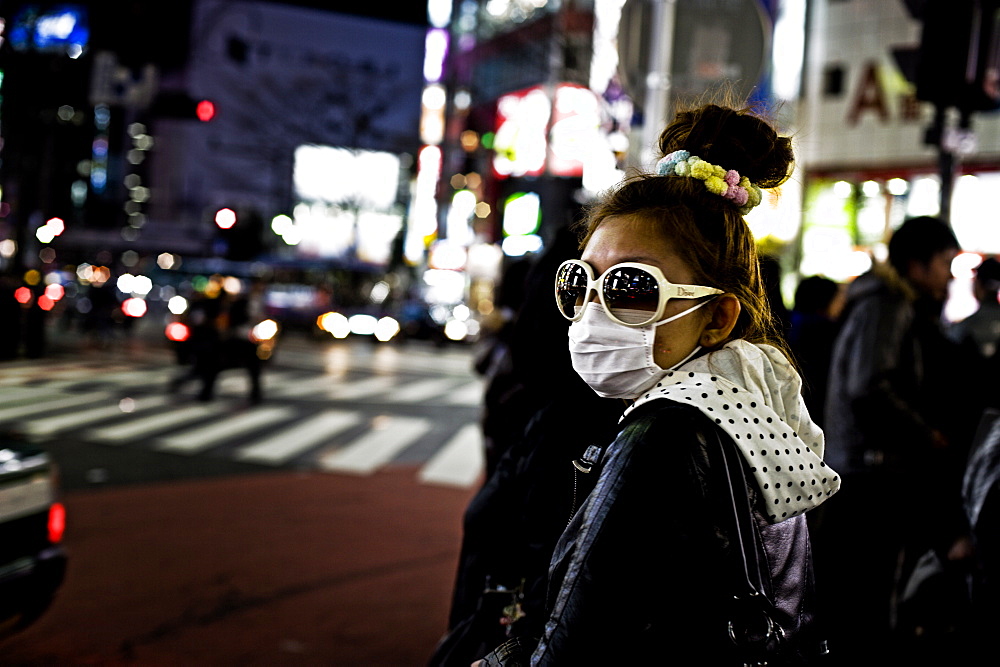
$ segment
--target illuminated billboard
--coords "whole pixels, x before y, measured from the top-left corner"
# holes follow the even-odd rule
[[[544,86],[533,86],[498,98],[494,147],[493,169],[498,178],[548,175],[580,178],[596,147],[605,145],[600,129],[600,105],[596,95],[586,87],[564,83],[556,86],[552,96]]]

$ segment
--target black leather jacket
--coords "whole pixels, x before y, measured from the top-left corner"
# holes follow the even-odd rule
[[[606,450],[596,486],[559,541],[550,567],[549,618],[537,647],[522,640],[517,647],[506,647],[487,658],[487,665],[527,665],[526,653],[533,650],[532,665],[605,664],[665,664],[728,664],[732,659],[727,623],[733,591],[734,555],[720,494],[720,479],[705,438],[721,440],[734,456],[740,456],[731,440],[697,409],[662,399],[641,406],[628,415],[617,438]],[[745,489],[753,505],[754,522],[766,552],[767,578],[778,621],[790,646],[814,644],[813,580],[809,536],[804,515],[770,525],[761,511],[754,481]],[[808,664],[795,653],[790,663]]]

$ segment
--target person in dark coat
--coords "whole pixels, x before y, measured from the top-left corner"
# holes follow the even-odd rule
[[[485,380],[481,426],[483,436],[486,478],[492,475],[505,451],[522,436],[527,421],[540,405],[537,397],[531,395],[520,365],[515,369],[512,346],[518,321],[518,313],[524,303],[527,275],[532,265],[531,260],[522,258],[513,262],[503,272],[495,301],[496,324],[493,330],[484,335],[486,346],[476,361],[475,369]]]
[[[947,327],[947,333],[950,338],[961,345],[971,346],[985,360],[990,360],[995,356],[1000,340],[1000,261],[993,257],[986,257],[975,270],[973,285],[973,293],[977,302],[977,309],[971,315]]]
[[[0,274],[0,322],[4,323],[0,331],[0,359],[8,360],[17,358],[20,353],[22,329],[22,306],[15,297],[15,291],[20,283],[12,275]]]
[[[899,601],[920,558],[932,550],[939,563],[962,561],[969,557],[968,527],[962,512],[960,490],[962,468],[982,407],[973,390],[974,363],[945,337],[940,316],[952,276],[950,266],[960,247],[948,224],[936,217],[920,217],[907,220],[891,236],[887,264],[878,264],[850,284],[830,368],[826,408],[828,460],[843,476],[845,491],[819,513],[815,531],[816,562],[828,615],[837,622],[832,630],[831,647],[838,649],[846,664],[879,656],[896,656],[923,633],[922,643],[929,639],[918,618],[911,620]]]
[[[505,327],[501,363],[494,367],[486,397],[483,437],[492,438],[493,464],[487,466],[487,478],[464,512],[462,545],[451,602],[448,629],[428,663],[432,667],[465,667],[509,638],[539,636],[545,619],[545,600],[548,565],[560,534],[594,483],[593,476],[582,472],[577,466],[590,446],[604,443],[616,430],[623,406],[619,400],[600,398],[573,370],[566,341],[569,324],[551,304],[551,276],[562,261],[579,255],[577,234],[562,226],[541,256],[504,275],[518,298],[503,300],[518,306]]]
[[[824,416],[826,393],[830,360],[839,324],[838,320],[843,301],[841,285],[835,281],[824,276],[815,275],[803,278],[796,289],[794,303],[790,316],[788,342],[803,380],[803,395],[811,416],[821,427],[825,424]]]
[[[598,396],[627,401],[616,436],[590,451],[578,464],[597,480],[557,542],[550,565],[544,629],[538,637],[514,637],[484,656],[479,665],[550,665],[741,664],[740,660],[802,665],[821,647],[814,605],[807,512],[829,500],[839,489],[839,477],[823,460],[824,436],[803,405],[800,379],[788,357],[765,293],[755,243],[743,216],[761,201],[761,188],[778,187],[792,170],[791,142],[750,109],[710,104],[680,112],[659,136],[656,172],[637,174],[614,187],[589,208],[580,260],[564,261],[555,275],[556,306],[570,323],[568,341],[573,368]],[[754,644],[743,631],[749,614],[766,626],[766,640]],[[753,596],[739,582],[760,578]]]
[[[200,293],[192,302],[187,315],[191,334],[187,344],[186,360],[189,364],[188,370],[170,381],[169,390],[175,394],[191,381],[200,382],[198,400],[205,402],[213,400],[218,377],[221,372],[231,369],[246,369],[250,383],[249,400],[255,404],[263,399],[261,382],[262,360],[258,357],[256,344],[249,336],[254,323],[250,300],[245,295],[232,295],[224,292],[212,299]]]

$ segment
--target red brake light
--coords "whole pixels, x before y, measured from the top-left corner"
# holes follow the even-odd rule
[[[48,524],[48,531],[49,541],[54,544],[61,542],[65,529],[65,520],[66,518],[65,509],[62,503],[56,502],[51,505],[49,509]]]
[[[177,342],[182,342],[188,339],[190,332],[188,327],[184,324],[180,322],[172,322],[166,326],[165,335],[169,340]]]

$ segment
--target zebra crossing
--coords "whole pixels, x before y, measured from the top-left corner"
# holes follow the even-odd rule
[[[0,368],[0,428],[11,428],[39,440],[63,438],[116,447],[138,447],[178,456],[215,456],[267,466],[320,470],[338,474],[368,475],[397,462],[418,463],[419,482],[468,488],[478,482],[484,465],[478,420],[483,381],[458,367],[430,376],[434,360],[417,359],[388,371],[369,359],[353,358],[351,365],[324,372],[288,366],[270,368],[264,373],[265,400],[258,405],[246,402],[250,382],[239,370],[221,374],[216,386],[216,400],[204,404],[193,399],[193,393],[173,395],[165,388],[179,369],[169,364],[102,364],[90,363],[14,364]],[[416,461],[409,452],[423,452]]]

